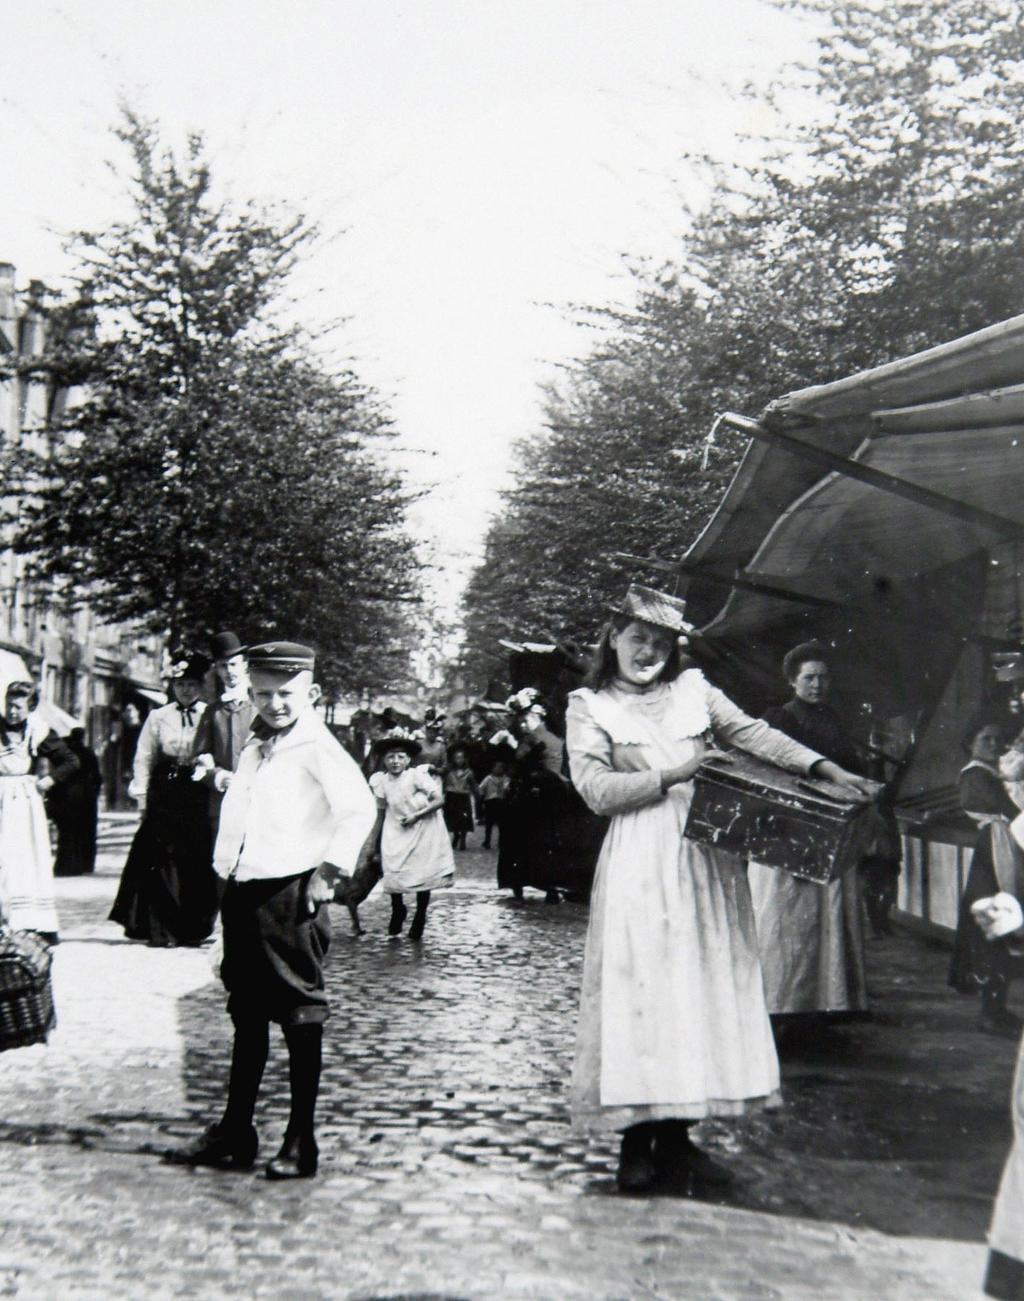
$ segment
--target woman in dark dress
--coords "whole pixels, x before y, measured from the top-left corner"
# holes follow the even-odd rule
[[[978,1028],[984,1032],[1013,1037],[1020,1033],[1022,1021],[1005,1006],[1011,978],[1021,970],[1021,959],[1014,956],[1006,942],[986,940],[972,917],[971,906],[980,899],[994,896],[1002,888],[997,879],[996,854],[1013,853],[1007,827],[1020,812],[1006,791],[997,766],[1004,739],[1002,724],[994,720],[983,720],[972,726],[965,742],[971,758],[959,774],[958,787],[962,807],[980,828],[964,893],[961,900],[948,983],[961,993],[980,994],[981,1002]]]
[[[79,769],[53,788],[48,795],[48,810],[57,830],[57,849],[53,873],[59,877],[93,873],[95,866],[97,838],[98,800],[102,782],[98,757],[86,743],[83,728],[74,728],[65,740],[68,748],[78,759]]]
[[[142,822],[133,841],[110,918],[124,927],[127,936],[156,946],[197,945],[211,934],[217,913],[217,887],[212,865],[212,839],[207,788],[194,778],[193,749],[197,726],[205,707],[198,697],[210,661],[194,655],[175,663],[170,685],[175,702],[150,712],[140,734],[129,793],[144,809]]]
[[[565,774],[565,742],[548,728],[546,707],[535,688],[525,688],[507,701],[518,737],[511,759],[511,781],[499,850],[497,877],[498,889],[510,888],[517,899],[522,899],[524,886],[544,890],[546,903],[556,904],[562,902],[557,887],[560,882],[562,831],[574,793]]]

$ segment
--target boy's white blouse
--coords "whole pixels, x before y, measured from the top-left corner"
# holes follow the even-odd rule
[[[213,863],[218,875],[240,881],[294,876],[328,862],[350,875],[376,819],[376,802],[359,768],[312,710],[302,715],[289,732],[267,745],[252,735],[245,744],[222,806]]]

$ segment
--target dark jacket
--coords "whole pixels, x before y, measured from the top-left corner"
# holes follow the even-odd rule
[[[202,779],[209,788],[210,799],[209,810],[211,819],[217,823],[224,794],[215,787],[217,770],[233,773],[237,768],[242,749],[256,715],[255,708],[250,701],[232,702],[218,701],[207,708],[199,720],[193,746],[193,757],[208,753],[213,757],[215,768]]]

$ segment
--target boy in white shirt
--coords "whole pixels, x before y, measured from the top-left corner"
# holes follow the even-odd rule
[[[323,1025],[329,1013],[322,966],[332,934],[327,904],[341,878],[351,875],[362,854],[371,852],[376,805],[361,772],[314,711],[321,689],[313,682],[314,651],[294,643],[278,642],[252,647],[246,651],[256,717],[223,802],[213,865],[225,883],[222,907],[224,954],[221,971],[235,1032],[227,1104],[223,1117],[191,1146],[168,1157],[183,1164],[246,1169],[254,1165],[259,1144],[252,1119],[269,1048],[269,1021],[280,1023],[288,1047],[291,1108],[284,1144],[265,1169],[268,1179],[312,1177],[318,1164],[313,1121],[320,1079]]]

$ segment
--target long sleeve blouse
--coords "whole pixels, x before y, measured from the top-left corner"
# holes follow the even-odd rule
[[[144,799],[147,793],[153,769],[160,761],[184,764],[192,762],[197,730],[206,705],[198,700],[188,711],[175,704],[170,704],[154,710],[147,716],[139,736],[133,763],[133,776],[127,793],[134,799]]]
[[[601,696],[612,693],[574,692],[569,699],[567,717],[572,781],[589,807],[600,816],[612,816],[633,810],[665,798],[661,783],[663,769],[648,766],[640,753],[643,734],[631,733],[628,704],[602,718]],[[676,738],[699,737],[710,729],[718,742],[726,742],[788,770],[807,773],[823,756],[742,711],[722,691],[708,683],[699,670],[690,670],[674,683],[656,688],[657,696],[651,702],[656,710],[663,699],[665,714],[673,704],[672,723]],[[624,693],[619,699],[630,701]]]

